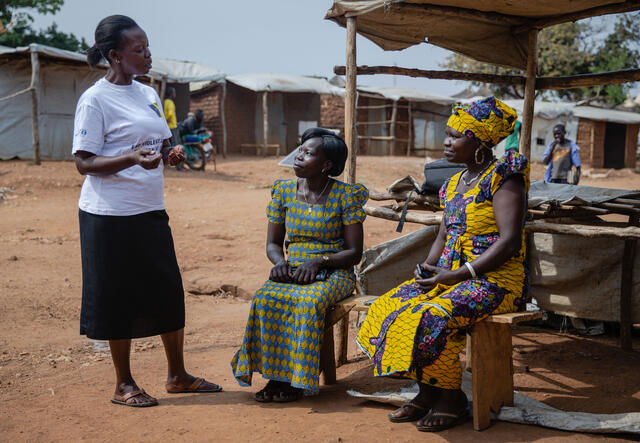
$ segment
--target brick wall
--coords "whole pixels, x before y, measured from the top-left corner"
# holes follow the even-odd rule
[[[604,168],[604,144],[606,129],[606,123],[602,121],[597,121],[586,119],[579,119],[578,129],[576,142],[581,149],[580,153],[581,161],[584,166],[589,166],[595,168]]]
[[[223,142],[222,121],[220,117],[220,105],[222,94],[222,86],[217,84],[192,93],[189,108],[189,112],[194,112],[198,109],[204,110],[204,117],[203,126],[213,131],[215,144],[219,153],[222,154]]]
[[[341,129],[344,133],[344,99],[341,97],[332,95],[324,94],[320,96],[320,126],[335,129]]]

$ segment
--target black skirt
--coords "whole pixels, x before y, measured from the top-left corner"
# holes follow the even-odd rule
[[[167,213],[163,210],[128,216],[107,216],[91,214],[80,210],[79,217],[83,280],[80,333],[92,339],[111,340],[146,337],[174,331],[184,328],[185,321],[184,294],[181,277],[177,262]]]

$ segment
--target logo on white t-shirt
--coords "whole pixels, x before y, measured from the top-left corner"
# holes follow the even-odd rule
[[[153,103],[148,105],[156,114],[158,117],[162,117],[162,115],[158,106],[156,102]]]

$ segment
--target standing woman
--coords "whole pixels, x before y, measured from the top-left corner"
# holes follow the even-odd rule
[[[258,372],[269,381],[265,388],[255,394],[255,400],[261,402],[290,402],[318,392],[320,350],[324,333],[325,314],[328,307],[351,294],[355,286],[353,267],[360,261],[363,248],[363,222],[365,218],[363,206],[368,197],[368,190],[360,184],[347,184],[331,178],[342,173],[347,155],[345,142],[327,129],[311,128],[302,134],[302,143],[294,160],[294,169],[297,179],[275,181],[271,191],[272,199],[267,208],[268,227],[266,249],[267,258],[274,264],[268,280],[254,296],[241,348],[234,356],[231,363],[234,375],[240,385],[250,386],[253,372]]]
[[[81,333],[92,339],[108,340],[116,373],[116,385],[112,403],[137,407],[155,406],[158,402],[137,385],[132,376],[129,362],[131,339],[161,334],[168,362],[167,392],[218,392],[222,388],[186,373],[183,360],[185,314],[183,289],[164,203],[163,160],[174,166],[184,159],[184,151],[170,147],[171,133],[162,112],[161,102],[154,89],[133,80],[133,76],[147,74],[151,67],[151,55],[146,34],[131,18],[119,14],[102,19],[95,30],[95,43],[87,55],[89,65],[94,68],[104,57],[111,66],[106,75],[83,93],[78,102],[74,125],[73,151],[78,171],[86,176],[79,199],[79,219],[83,277],[81,320]]]
[[[526,158],[511,150],[496,160],[491,149],[514,130],[516,112],[493,96],[467,105],[456,105],[447,123],[443,154],[452,163],[467,164],[467,169],[455,175],[444,183],[440,191],[440,201],[444,211],[438,235],[425,261],[416,267],[415,277],[383,295],[373,303],[358,334],[358,343],[373,360],[375,376],[395,375],[417,380],[420,388],[419,394],[410,402],[388,416],[392,422],[417,421],[419,431],[440,431],[456,425],[468,415],[467,399],[461,388],[461,370],[459,354],[464,347],[467,328],[494,313],[514,312],[524,308],[528,285],[525,257],[524,223],[529,182],[529,164]]]

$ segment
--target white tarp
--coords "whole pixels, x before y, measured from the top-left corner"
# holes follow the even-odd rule
[[[326,78],[286,74],[265,73],[263,74],[260,73],[256,74],[240,74],[227,76],[226,80],[237,85],[257,92],[266,91],[293,92],[303,92],[344,96],[344,89],[334,86]]]
[[[599,414],[561,411],[518,392],[514,390],[514,406],[503,406],[498,414],[492,414],[492,418],[501,421],[524,424],[534,425],[574,432],[610,433],[621,433],[640,434],[640,412],[635,412],[612,414]],[[418,393],[419,389],[417,383],[412,383],[395,392],[378,392],[371,394],[365,394],[349,389],[346,394],[359,398],[398,406],[410,402]],[[462,389],[468,398],[472,398],[471,374],[464,370],[462,380]]]

